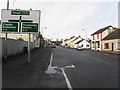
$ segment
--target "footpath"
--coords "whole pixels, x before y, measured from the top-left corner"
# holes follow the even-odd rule
[[[42,78],[42,74],[47,70],[50,60],[51,52],[52,52],[52,48],[48,47],[42,47],[44,48],[39,48],[32,51],[31,52],[31,63],[28,63],[27,60],[27,56],[28,58],[27,54],[23,54],[14,56],[8,57],[7,62],[3,62],[2,65],[2,86],[3,90],[5,89],[3,88],[35,88],[39,80],[39,78]]]

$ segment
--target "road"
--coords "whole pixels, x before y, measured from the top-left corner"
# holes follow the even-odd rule
[[[97,52],[89,50],[77,51],[79,50],[65,48],[57,46],[56,48],[53,48],[53,54],[51,60],[51,66],[55,69],[57,73],[62,73],[62,77],[61,77],[66,83],[64,86],[60,85],[56,88],[72,87],[70,88],[117,88],[118,86],[118,56],[116,55],[103,53],[101,52]],[[55,87],[55,84],[54,85]]]

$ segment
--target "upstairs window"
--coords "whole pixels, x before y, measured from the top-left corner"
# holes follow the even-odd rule
[[[99,34],[97,34],[97,39],[99,39]]]
[[[94,34],[93,36],[93,41],[94,39]]]

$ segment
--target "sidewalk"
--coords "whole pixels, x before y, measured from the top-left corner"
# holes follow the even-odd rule
[[[36,49],[31,52],[31,61],[30,65],[27,61],[27,54],[23,54],[11,57],[8,57],[8,58],[7,62],[3,62],[2,65],[2,88],[35,88],[36,82],[37,84],[38,78],[42,77],[41,76],[43,72],[44,74],[44,71],[46,71],[49,64],[50,56],[51,56],[52,48],[48,47],[43,47],[45,48],[40,48]]]

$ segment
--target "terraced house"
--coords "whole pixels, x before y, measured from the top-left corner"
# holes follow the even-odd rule
[[[102,51],[106,52],[119,53],[120,53],[120,29],[116,29],[115,31],[110,34],[102,40]]]
[[[109,25],[109,26],[102,28],[92,34],[91,35],[92,39],[91,37],[91,50],[101,51],[102,49],[102,39],[109,35],[111,33],[115,30],[113,26]]]

